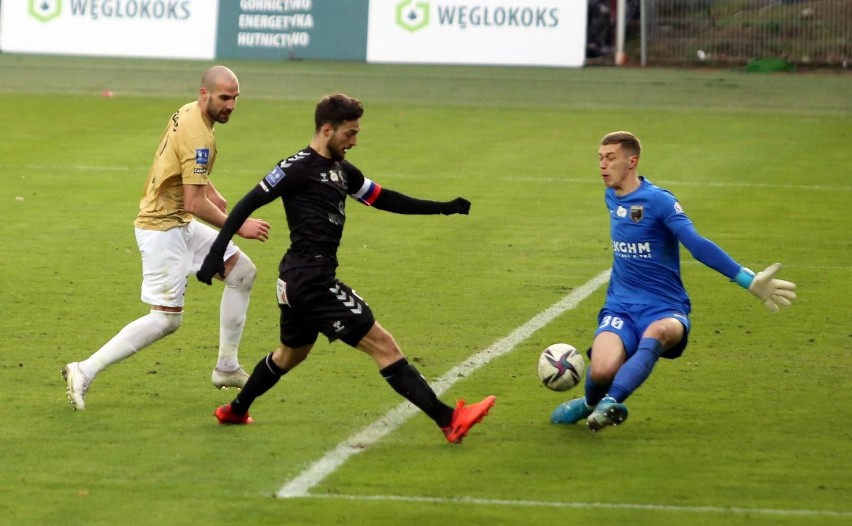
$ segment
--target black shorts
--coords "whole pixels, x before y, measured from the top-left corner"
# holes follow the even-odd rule
[[[321,332],[331,341],[339,339],[354,347],[372,327],[375,321],[372,311],[364,300],[353,290],[335,277],[334,272],[322,267],[301,267],[293,269],[288,269],[279,274],[278,299],[280,310],[280,342],[290,347],[299,347],[314,343]]]

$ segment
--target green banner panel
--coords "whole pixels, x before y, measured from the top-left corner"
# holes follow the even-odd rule
[[[292,59],[316,59],[366,61],[369,0],[222,0],[220,4],[216,51],[217,58],[236,58],[281,60]]]

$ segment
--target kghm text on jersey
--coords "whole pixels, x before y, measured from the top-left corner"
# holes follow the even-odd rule
[[[638,243],[613,240],[613,251],[615,255],[622,257],[652,258],[650,242],[646,242]]]

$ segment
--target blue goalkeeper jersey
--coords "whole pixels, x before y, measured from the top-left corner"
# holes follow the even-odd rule
[[[610,214],[611,236],[613,255],[612,272],[607,292],[607,302],[623,304],[652,304],[670,307],[688,314],[690,310],[690,302],[681,279],[679,242],[677,236],[678,230],[692,224],[673,195],[668,191],[654,185],[641,176],[641,183],[638,189],[624,196],[617,196],[613,188],[605,191],[605,202]]]

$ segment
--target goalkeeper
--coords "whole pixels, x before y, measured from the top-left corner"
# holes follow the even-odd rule
[[[672,359],[679,357],[688,345],[690,302],[681,280],[679,247],[682,243],[696,259],[746,289],[774,312],[789,306],[796,297],[794,283],[774,278],[781,266],[778,262],[756,274],[736,262],[716,244],[700,235],[671,193],[653,184],[637,173],[641,150],[640,140],[630,132],[619,131],[606,134],[598,149],[600,172],[606,189],[605,200],[610,216],[610,229],[613,251],[613,266],[604,306],[600,310],[585,383],[585,396],[561,404],[552,413],[551,422],[558,424],[573,424],[584,418],[592,432],[622,423],[629,415],[624,401],[648,378],[659,357]]]

